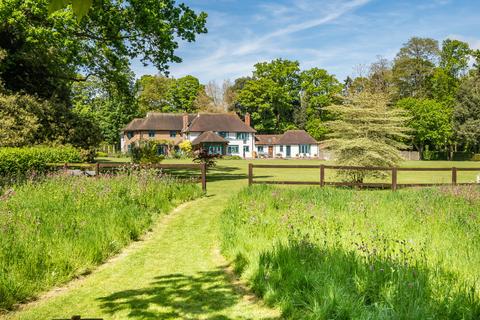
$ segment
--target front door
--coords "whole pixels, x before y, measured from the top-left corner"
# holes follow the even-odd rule
[[[291,157],[291,146],[287,145],[286,148],[286,157]]]
[[[268,155],[271,159],[273,156],[273,146],[268,146]]]

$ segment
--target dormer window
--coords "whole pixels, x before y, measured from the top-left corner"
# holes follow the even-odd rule
[[[218,132],[219,136],[223,137],[221,138],[225,138],[229,135],[227,134],[229,133],[225,132],[221,131],[223,132]]]

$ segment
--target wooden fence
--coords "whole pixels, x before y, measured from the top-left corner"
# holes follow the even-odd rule
[[[389,188],[393,190],[402,187],[439,186],[444,185],[473,185],[478,183],[457,183],[457,173],[460,171],[480,171],[480,168],[459,168],[455,167],[447,168],[423,168],[393,167],[373,167],[347,166],[323,165],[270,165],[249,163],[248,172],[248,184],[277,184],[300,185],[318,185],[322,187],[326,185],[338,186],[342,186],[380,188]],[[375,183],[341,182],[325,181],[325,173],[327,169],[338,170],[378,171],[386,171],[391,172],[391,183]],[[319,179],[316,181],[300,181],[254,180],[254,168],[299,169],[319,169]],[[398,171],[423,171],[432,172],[447,171],[451,172],[451,183],[413,183],[415,184],[398,183]]]
[[[102,169],[116,169],[138,167],[152,169],[189,169],[200,170],[200,176],[199,183],[201,181],[202,189],[205,193],[207,189],[207,180],[206,173],[207,171],[206,164],[149,164],[135,165],[127,163],[96,163],[92,164],[74,163],[64,163],[62,164],[50,164],[51,167],[63,168],[61,169],[65,170],[76,168],[81,168],[84,170],[90,169],[90,175],[95,176],[99,175]]]

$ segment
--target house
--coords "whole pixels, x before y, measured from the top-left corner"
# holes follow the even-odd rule
[[[237,155],[246,158],[251,158],[254,150],[254,137],[255,131],[250,125],[250,114],[245,115],[245,121],[243,121],[234,113],[213,114],[215,113],[179,114],[149,112],[145,118],[138,118],[131,121],[121,132],[121,147],[123,152],[127,152],[131,149],[133,145],[138,144],[142,141],[147,141],[151,140],[160,142],[158,150],[159,154],[167,154],[178,148],[179,143],[185,140],[191,141],[194,148],[205,148],[211,153],[226,155]]]
[[[305,131],[303,130],[289,130],[282,134],[260,134],[256,135],[255,139],[256,152],[259,157],[276,158],[305,158],[318,157],[319,153],[319,147],[318,142]]]

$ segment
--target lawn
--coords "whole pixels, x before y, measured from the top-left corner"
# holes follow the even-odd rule
[[[158,179],[152,172],[143,171],[133,175],[102,176],[98,178],[74,177],[59,175],[51,176],[38,181],[15,185],[1,198],[0,206],[0,309],[10,309],[17,303],[32,299],[40,292],[51,287],[65,282],[80,274],[84,274],[117,252],[133,240],[138,240],[159,216],[165,214],[180,203],[199,197],[202,191],[196,184],[183,184],[167,179]]]
[[[223,251],[255,291],[272,305],[279,306],[287,318],[300,319],[480,319],[480,253],[477,249],[480,244],[480,191],[479,187],[432,189],[405,189],[397,192],[385,191],[362,191],[327,188],[278,188],[270,186],[257,186],[244,190],[229,205],[222,216]]]

